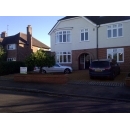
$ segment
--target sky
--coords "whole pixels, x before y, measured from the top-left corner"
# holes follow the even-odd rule
[[[34,37],[43,43],[49,46],[50,48],[50,35],[48,35],[49,32],[57,22],[57,20],[58,20],[64,17],[65,16],[0,16],[0,34],[4,31],[8,32],[8,36],[14,35],[20,32],[22,32],[26,34],[28,24],[29,25],[33,26],[32,27],[32,33],[33,37]]]

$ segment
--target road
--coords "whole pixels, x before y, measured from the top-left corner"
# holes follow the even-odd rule
[[[0,113],[129,113],[130,111],[130,102],[117,101],[113,100],[100,99],[90,98],[73,97],[61,96],[53,95],[38,93],[21,92],[8,90],[0,90]]]

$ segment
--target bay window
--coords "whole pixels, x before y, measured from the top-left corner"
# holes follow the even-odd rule
[[[61,63],[71,63],[72,60],[71,59],[72,55],[71,57],[71,52],[67,51],[62,51],[64,52],[56,52],[56,62]]]
[[[66,30],[68,31],[65,30],[63,31],[59,31],[55,33],[55,42],[58,43],[69,43],[70,41],[70,31]]]

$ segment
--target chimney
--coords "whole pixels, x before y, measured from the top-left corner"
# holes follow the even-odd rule
[[[7,35],[6,31],[5,31],[1,33],[1,38],[3,38],[7,37]]]
[[[28,43],[30,47],[32,50],[32,29],[31,25],[28,25],[27,30],[27,45]]]

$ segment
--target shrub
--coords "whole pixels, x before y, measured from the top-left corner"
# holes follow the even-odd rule
[[[130,73],[128,73],[128,77],[130,77]]]
[[[12,61],[8,62],[6,61],[2,61],[4,62],[0,62],[0,75],[4,75],[16,73],[20,73],[20,67],[25,67],[25,63],[20,61]]]

